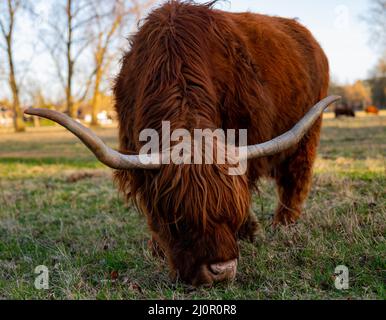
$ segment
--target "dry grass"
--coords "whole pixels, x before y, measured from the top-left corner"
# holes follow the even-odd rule
[[[152,257],[147,249],[148,234],[144,220],[133,208],[125,206],[111,181],[111,172],[98,164],[83,146],[63,130],[56,127],[29,131],[25,134],[0,134],[0,298],[112,299],[185,298],[232,299],[365,299],[372,298],[385,299],[386,259],[385,255],[386,195],[386,116],[376,117],[361,116],[355,119],[325,119],[321,146],[316,166],[313,188],[301,220],[296,226],[272,230],[271,221],[276,199],[273,184],[264,180],[261,184],[261,195],[255,195],[253,209],[262,225],[256,243],[241,243],[241,257],[238,275],[235,283],[218,285],[211,289],[190,289],[179,283],[170,282],[165,262]],[[346,265],[350,271],[350,290],[344,291],[335,290],[333,275],[335,267],[341,264]],[[50,269],[50,290],[37,291],[34,287],[34,268],[42,263]],[[98,132],[111,146],[115,146],[116,130],[103,129]]]

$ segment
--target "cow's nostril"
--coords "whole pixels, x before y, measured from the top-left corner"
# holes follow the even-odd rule
[[[193,286],[198,286],[202,285],[211,287],[213,283],[218,282],[235,280],[234,279],[236,275],[238,260],[234,259],[226,262],[211,264],[205,264],[201,265],[200,270],[197,274],[196,278],[192,282]]]
[[[218,281],[229,280],[233,280],[236,275],[237,267],[237,259],[235,259],[230,261],[219,263],[209,265],[209,269],[213,275],[214,280]]]

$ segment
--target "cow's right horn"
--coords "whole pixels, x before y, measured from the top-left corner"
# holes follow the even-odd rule
[[[141,161],[140,155],[126,155],[118,152],[105,145],[103,141],[89,129],[84,126],[83,125],[64,114],[56,111],[46,109],[34,108],[28,108],[23,112],[29,115],[38,116],[54,121],[67,129],[80,139],[94,154],[99,161],[111,168],[124,170],[127,169],[156,169],[160,167],[160,162],[154,163],[148,163],[145,161]],[[161,157],[154,157],[157,158]]]
[[[249,145],[241,149],[242,156],[241,157],[248,160],[272,155],[279,153],[299,143],[303,137],[322,114],[327,107],[342,98],[339,96],[330,96],[322,100],[312,107],[308,113],[289,131],[269,141],[254,145]]]

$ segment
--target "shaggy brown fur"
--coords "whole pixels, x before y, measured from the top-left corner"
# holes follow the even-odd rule
[[[125,54],[121,70],[115,84],[116,109],[119,115],[121,152],[137,153],[142,146],[138,138],[140,131],[146,128],[161,129],[161,121],[171,121],[172,129],[183,128],[191,131],[196,128],[248,129],[248,144],[254,144],[267,141],[287,131],[301,119],[311,106],[326,96],[329,78],[328,62],[322,50],[309,31],[294,20],[249,13],[229,13],[214,9],[209,5],[200,5],[189,2],[170,1],[149,14],[138,31],[131,39],[130,51]],[[259,177],[271,177],[277,181],[279,200],[274,223],[294,223],[301,213],[301,207],[308,194],[321,124],[320,119],[297,147],[275,156],[249,161],[247,175],[230,177],[226,165],[166,165],[156,171],[137,170],[116,172],[116,179],[128,199],[134,199],[141,210],[146,214],[153,238],[165,253],[173,274],[192,284],[210,283],[209,276],[201,269],[202,265],[227,261],[238,257],[238,237],[243,236],[248,238],[255,232],[256,224],[249,212],[252,190]]]

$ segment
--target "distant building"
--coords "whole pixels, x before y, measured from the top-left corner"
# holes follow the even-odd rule
[[[98,122],[103,125],[113,124],[113,120],[112,117],[110,117],[107,111],[102,111],[97,114],[97,116]],[[84,118],[84,121],[91,124],[92,118],[91,114],[86,114]]]

